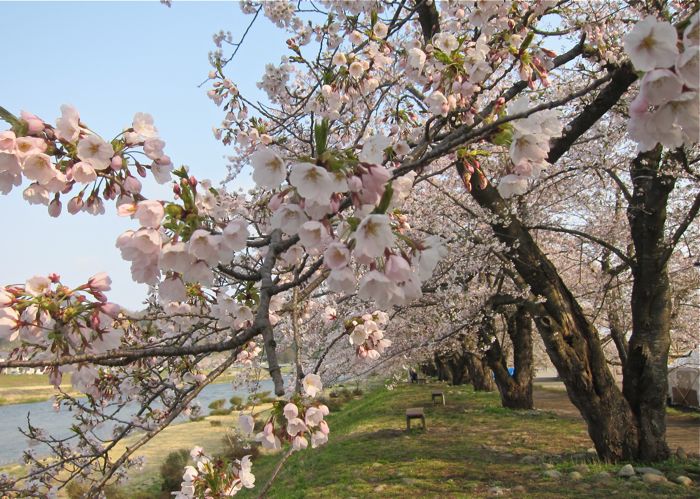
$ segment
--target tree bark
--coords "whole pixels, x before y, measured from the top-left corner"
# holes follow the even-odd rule
[[[451,385],[460,385],[468,383],[467,367],[465,363],[462,355],[455,355],[448,359],[446,363],[449,369],[451,376]]]
[[[470,193],[478,203],[496,216],[496,221],[490,224],[497,238],[511,248],[508,256],[518,272],[528,284],[534,294],[545,298],[535,319],[550,358],[564,382],[570,399],[579,410],[587,423],[589,434],[601,459],[614,461],[634,459],[637,454],[638,435],[635,417],[607,367],[604,353],[594,326],[589,322],[580,306],[563,281],[554,266],[542,252],[526,229],[517,218],[511,215],[505,203],[493,186],[488,184],[482,189],[476,184]]]
[[[450,377],[449,370],[440,355],[436,353],[434,356],[435,361],[435,365],[437,373],[437,377],[439,381],[449,381]]]
[[[639,156],[632,162],[630,172],[633,184],[633,196],[628,208],[628,216],[635,252],[635,261],[632,267],[633,280],[632,297],[632,334],[629,341],[627,360],[624,367],[623,391],[637,420],[639,431],[639,459],[654,461],[669,458],[669,450],[665,440],[666,428],[667,367],[670,336],[671,297],[666,256],[668,247],[664,240],[664,233],[668,196],[674,187],[675,181],[673,176],[661,174],[661,147]]]
[[[532,321],[524,307],[519,305],[514,313],[508,315],[507,320],[508,334],[513,345],[514,365],[514,374],[512,375],[508,372],[506,359],[496,335],[492,334],[493,340],[485,355],[486,360],[494,375],[503,407],[514,409],[533,409],[533,356],[532,333]],[[486,323],[482,323],[482,327],[490,329],[494,332],[493,318],[484,316]]]
[[[495,389],[493,377],[486,361],[483,357],[472,352],[464,351],[464,358],[472,385],[475,391],[483,391],[490,392]]]

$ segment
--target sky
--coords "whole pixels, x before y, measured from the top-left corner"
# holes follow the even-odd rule
[[[147,2],[0,2],[0,30],[6,43],[0,73],[0,105],[17,115],[24,109],[54,125],[62,104],[71,104],[77,108],[84,123],[108,140],[130,124],[136,111],[151,114],[175,166],[187,165],[198,179],[208,178],[216,183],[225,177],[227,148],[213,138],[212,127],[220,123],[224,115],[206,95],[207,86],[197,88],[211,70],[206,54],[215,48],[211,35],[221,29],[231,31],[235,42],[243,33],[251,18],[242,14],[237,2],[173,2],[171,9],[154,0]],[[117,217],[112,204],[106,203],[107,214],[95,217],[85,213],[70,215],[65,212],[68,197],[63,198],[64,212],[58,219],[49,218],[45,206],[30,205],[21,198],[26,182],[0,199],[4,236],[0,248],[0,285],[24,283],[29,277],[57,272],[67,286],[79,285],[98,272],[107,271],[113,282],[110,300],[135,310],[145,298],[147,287],[132,282],[128,263],[122,260],[115,244],[117,236],[125,230],[135,228],[136,221]],[[256,87],[267,62],[279,63],[286,37],[261,15],[226,73],[244,94],[261,100],[264,96]],[[165,198],[169,192],[153,183],[144,182],[145,197]]]

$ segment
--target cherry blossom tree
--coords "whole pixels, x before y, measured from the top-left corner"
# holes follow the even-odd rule
[[[388,347],[400,350],[401,312],[425,305],[432,292],[445,306],[430,306],[441,325],[414,346],[440,343],[478,325],[483,340],[491,337],[488,312],[499,299],[493,292],[470,293],[482,261],[458,251],[454,266],[438,266],[448,247],[461,245],[475,231],[440,230],[427,224],[425,186],[437,187],[441,199],[462,204],[454,223],[473,217],[488,241],[482,256],[501,266],[489,278],[506,279],[518,296],[506,306],[516,331],[528,332],[527,316],[532,318],[573,402],[582,413],[599,456],[608,460],[665,458],[665,398],[672,304],[668,265],[674,255],[690,256],[690,247],[679,249],[698,214],[698,14],[690,2],[573,2],[565,0],[467,2],[399,1],[295,3],[285,1],[240,3],[252,19],[237,41],[223,32],[215,36],[207,94],[225,115],[213,133],[231,149],[228,173],[222,185],[198,178],[185,167],[175,169],[150,115],[139,112],[125,129],[108,139],[91,130],[77,109],[65,105],[54,125],[30,113],[0,110],[10,129],[0,133],[0,191],[6,193],[23,183],[27,202],[47,205],[50,217],[82,211],[100,215],[112,200],[119,215],[131,217],[136,225],[115,240],[136,281],[153,286],[147,309],[130,314],[108,301],[109,279],[99,274],[72,288],[57,276],[35,276],[0,290],[0,335],[17,343],[4,367],[47,367],[56,386],[67,371],[87,400],[60,394],[58,404],[76,410],[79,430],[70,439],[56,439],[29,425],[27,436],[50,447],[57,458],[44,461],[30,451],[25,455],[31,469],[24,479],[3,478],[3,491],[44,495],[77,476],[93,480],[92,496],[131,464],[133,453],[182,413],[191,410],[197,393],[231,365],[255,366],[263,352],[279,399],[256,439],[263,447],[291,452],[320,446],[328,440],[327,409],[314,398],[323,387],[323,364],[338,354],[375,363]],[[626,135],[608,150],[626,170],[606,173],[626,201],[631,249],[625,252],[590,232],[565,229],[609,251],[605,273],[621,265],[629,271],[631,332],[625,352],[623,391],[616,386],[595,324],[538,234],[549,231],[532,211],[544,205],[562,177],[568,190],[582,189],[586,178],[566,173],[584,167],[587,149],[605,147],[601,129],[626,127]],[[259,84],[268,102],[255,102],[238,90],[234,55],[245,46],[245,34],[264,18],[289,33],[288,54],[277,64],[268,64]],[[216,464],[200,449],[183,477],[181,496],[231,495],[254,484],[250,459]],[[276,348],[285,342],[295,349],[296,381],[285,389]],[[171,200],[145,199],[140,178],[173,185]],[[228,185],[250,167],[256,187],[250,194],[229,192]],[[566,227],[577,215],[575,203],[566,211],[541,210]],[[118,441],[137,431],[142,436],[117,458],[111,452]],[[121,409],[136,400],[137,414],[125,420]],[[327,328],[314,328],[324,314],[334,317]],[[610,199],[609,181],[594,192]],[[686,191],[678,202],[668,203],[676,188]],[[514,335],[518,356],[528,353]],[[252,430],[251,420],[243,416],[240,427]],[[111,436],[99,431],[109,421]]]

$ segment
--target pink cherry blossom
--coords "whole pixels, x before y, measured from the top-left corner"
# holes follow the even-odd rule
[[[374,258],[383,255],[384,251],[393,244],[394,238],[387,215],[375,214],[366,216],[359,225],[354,235],[356,243],[355,254],[358,257]]]
[[[329,275],[326,282],[329,289],[334,292],[346,294],[349,294],[354,292],[357,286],[357,281],[354,273],[349,268],[345,267],[344,268],[332,270]]]
[[[157,129],[154,125],[153,117],[147,113],[137,112],[133,118],[132,127],[137,134],[144,139],[159,137]]]
[[[58,172],[52,163],[50,156],[42,153],[37,154],[33,154],[25,158],[22,164],[22,169],[24,174],[28,179],[36,181],[43,185],[46,184],[55,177]]]
[[[249,435],[253,433],[254,427],[255,422],[253,417],[247,414],[240,414],[238,421],[239,427],[244,435]]]
[[[14,151],[21,160],[31,155],[44,153],[47,149],[47,144],[43,139],[36,137],[18,137],[15,142],[16,146]]]
[[[283,413],[285,417],[287,420],[291,420],[297,418],[299,413],[298,408],[295,404],[291,403],[289,403],[284,406]]]
[[[98,170],[104,170],[110,167],[111,162],[114,152],[112,145],[106,142],[96,135],[90,135],[78,141],[77,156],[84,161],[90,161],[94,168]]]
[[[405,281],[411,277],[411,271],[410,264],[401,256],[393,254],[386,259],[384,274],[392,281],[396,283]]]
[[[54,218],[59,217],[62,209],[62,204],[60,200],[58,198],[54,198],[49,204],[48,209],[48,215]]]
[[[72,175],[74,180],[81,183],[91,183],[97,179],[97,175],[95,169],[89,160],[87,161],[82,161],[75,164],[72,169]]]
[[[358,156],[360,161],[371,164],[380,165],[383,163],[384,154],[384,150],[391,146],[391,139],[382,134],[377,134],[366,140],[363,145],[361,152]]]
[[[164,216],[164,209],[161,202],[150,200],[145,200],[139,202],[136,206],[134,217],[136,217],[142,227],[156,228],[160,226]]]
[[[187,290],[181,279],[178,277],[171,277],[163,280],[158,286],[158,294],[163,302],[184,302],[187,298]]]
[[[650,15],[635,24],[634,29],[623,38],[624,50],[630,58],[635,68],[641,71],[648,71],[658,68],[667,68],[673,65],[678,54],[676,30],[670,23],[658,20]]]
[[[289,180],[290,184],[296,188],[299,195],[307,199],[322,203],[327,202],[333,192],[333,182],[327,170],[318,166],[308,163],[297,163],[292,165]]]
[[[0,307],[0,338],[11,341],[18,335],[17,328],[19,319],[19,315],[15,309],[8,307]]]
[[[687,48],[683,53],[679,55],[675,65],[676,72],[686,86],[693,89],[697,89],[700,85],[700,46],[697,45]]]
[[[505,198],[509,198],[517,195],[521,195],[527,192],[528,186],[527,179],[518,175],[506,175],[500,179],[498,186],[499,193]]]
[[[79,123],[80,119],[78,111],[73,106],[67,105],[62,105],[61,108],[62,115],[57,120],[57,125],[55,129],[55,134],[58,139],[73,143],[77,141],[79,137],[80,131]]]
[[[326,228],[322,223],[315,221],[310,221],[304,223],[300,228],[298,232],[301,244],[304,246],[309,254],[320,254],[323,250],[326,240],[329,236]]]
[[[188,252],[196,258],[203,260],[210,264],[214,264],[218,263],[220,255],[220,248],[221,236],[212,234],[206,230],[198,229],[192,233],[188,245]]]
[[[143,150],[147,157],[152,160],[157,160],[161,158],[164,154],[165,142],[158,138],[147,138],[144,143]]]
[[[322,391],[323,387],[320,376],[312,373],[305,376],[302,381],[302,385],[305,393],[311,397],[315,397],[318,392]]]
[[[656,69],[646,73],[641,81],[640,92],[649,104],[655,106],[661,105],[676,99],[680,96],[683,84],[679,79],[674,72],[666,69]]]
[[[273,229],[280,229],[287,234],[292,235],[298,233],[299,228],[309,219],[299,205],[293,204],[283,204],[279,209],[275,211],[270,221],[270,223]]]
[[[327,443],[328,439],[327,435],[321,431],[315,431],[312,435],[311,442],[312,448],[316,448]]]
[[[261,147],[252,154],[250,158],[253,169],[253,180],[259,187],[266,188],[277,188],[286,179],[286,168],[283,159],[271,149],[266,147]]]
[[[39,204],[47,206],[50,202],[50,198],[48,190],[44,187],[37,183],[33,183],[25,189],[23,193],[23,198],[31,204]]]
[[[324,253],[324,262],[329,269],[336,270],[341,269],[347,266],[350,260],[350,253],[346,245],[335,241],[328,246]]]
[[[13,153],[15,149],[16,145],[16,136],[14,132],[10,130],[0,131],[0,151],[4,151],[9,153]]]
[[[34,296],[44,295],[50,291],[51,281],[48,277],[36,275],[28,279],[25,284],[25,291]]]
[[[223,231],[222,244],[231,251],[238,251],[244,249],[246,246],[246,242],[249,235],[247,224],[243,219],[234,219],[229,222]]]

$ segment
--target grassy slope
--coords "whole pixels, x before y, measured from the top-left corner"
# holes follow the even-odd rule
[[[700,488],[687,489],[675,484],[649,486],[616,478],[601,482],[593,476],[600,471],[616,472],[620,466],[589,463],[590,470],[580,482],[544,478],[542,464],[522,464],[521,459],[527,455],[539,456],[556,463],[555,468],[565,473],[581,462],[590,442],[580,421],[535,411],[515,412],[500,408],[497,394],[474,393],[465,388],[441,386],[447,398],[447,407],[430,405],[430,392],[437,387],[429,386],[402,386],[392,391],[376,390],[349,404],[328,419],[331,430],[330,441],[324,448],[297,453],[291,457],[273,485],[269,497],[291,498],[314,497],[480,497],[489,495],[489,488],[496,486],[510,489],[523,485],[526,491],[513,491],[509,496],[547,498],[570,497],[603,497],[611,494],[620,497],[698,497]],[[243,492],[241,497],[256,497],[277,462],[278,456],[265,456],[258,459],[253,469],[257,477],[257,489]],[[688,475],[698,484],[700,468],[697,463],[670,461],[655,465],[669,476]],[[417,430],[405,433],[404,408],[416,406],[426,407],[428,432]]]
[[[17,375],[10,375],[0,374],[0,405],[38,402],[45,401],[57,393],[50,383],[47,375],[31,375],[27,374]],[[63,376],[62,383],[62,387],[74,396],[78,393],[71,389],[71,381],[70,374]]]

